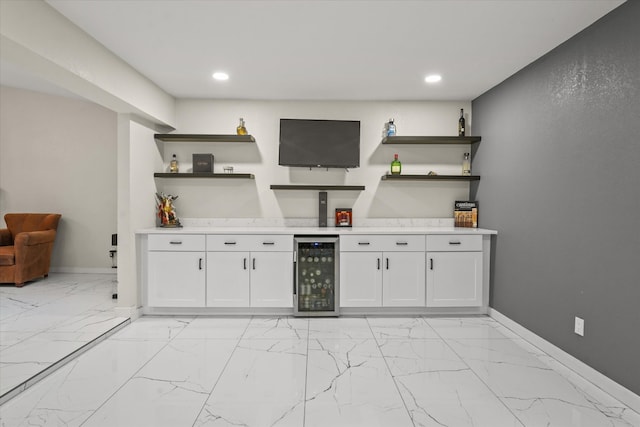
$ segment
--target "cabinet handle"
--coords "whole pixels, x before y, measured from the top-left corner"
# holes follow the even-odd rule
[[[247,270],[247,258],[245,258],[247,257],[243,258],[243,269],[246,270]]]
[[[408,244],[408,242],[404,241],[399,241],[401,242],[396,242],[396,245],[401,246],[407,246]]]
[[[199,270],[202,270],[203,268],[202,264],[203,258],[199,258],[199,260],[198,264]]]
[[[389,258],[386,258],[386,269],[389,270]]]
[[[430,258],[430,270],[433,270],[433,258]]]
[[[449,244],[452,245],[459,245],[462,243],[459,241],[449,241]]]
[[[275,242],[271,241],[267,241],[263,242],[263,245],[275,245]]]
[[[236,245],[236,242],[234,241],[225,241],[224,244],[227,245]]]
[[[358,242],[358,245],[364,245],[362,246],[366,245],[370,245],[370,242]]]
[[[380,258],[377,258],[377,269],[380,270],[380,260],[381,262]]]
[[[256,260],[254,257],[252,260],[252,269],[255,270],[256,268]]]
[[[170,241],[170,244],[173,245],[181,245],[182,243],[182,241]]]

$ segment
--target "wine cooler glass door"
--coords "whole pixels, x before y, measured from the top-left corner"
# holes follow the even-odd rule
[[[337,237],[300,238],[296,237],[295,241],[296,259],[295,279],[294,314],[302,316],[338,316],[338,277],[338,241]]]

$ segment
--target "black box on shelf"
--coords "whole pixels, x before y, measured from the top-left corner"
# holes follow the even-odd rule
[[[213,168],[214,158],[213,154],[193,154],[193,173],[213,173]]]

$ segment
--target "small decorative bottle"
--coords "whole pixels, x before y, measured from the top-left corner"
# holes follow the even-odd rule
[[[465,136],[465,120],[463,110],[462,108],[460,111],[460,117],[458,123],[458,136]]]
[[[462,172],[463,177],[464,176],[470,176],[471,174],[471,168],[470,153],[466,152],[465,151],[463,159]]]
[[[393,118],[390,118],[388,123],[387,126],[387,136],[395,136],[396,134],[396,126]]]
[[[236,130],[237,131],[237,135],[246,135],[248,134],[247,130],[245,126],[245,123],[243,118],[240,118],[239,120],[239,124]]]
[[[178,173],[179,169],[178,161],[176,155],[177,154],[173,154],[172,159],[170,162],[169,172],[172,173]]]
[[[401,173],[401,163],[398,158],[398,154],[394,154],[394,159],[391,163],[391,174],[394,175],[400,175]]]

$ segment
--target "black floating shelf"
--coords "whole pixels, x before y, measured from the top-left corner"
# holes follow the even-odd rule
[[[340,185],[272,185],[269,187],[273,190],[309,190],[332,191],[364,191],[366,186]]]
[[[154,173],[154,177],[159,178],[209,178],[232,179],[254,179],[254,174],[234,173]]]
[[[383,175],[381,179],[384,181],[386,180],[393,181],[425,181],[429,180],[436,181],[476,181],[480,180],[480,176],[473,176],[451,175]]]
[[[448,144],[452,145],[469,144],[473,144],[481,141],[481,136],[465,136],[461,137],[457,136],[389,136],[382,139],[382,144]]]
[[[252,135],[218,134],[155,134],[154,136],[156,140],[166,142],[228,142],[251,143],[255,143],[255,139]]]

